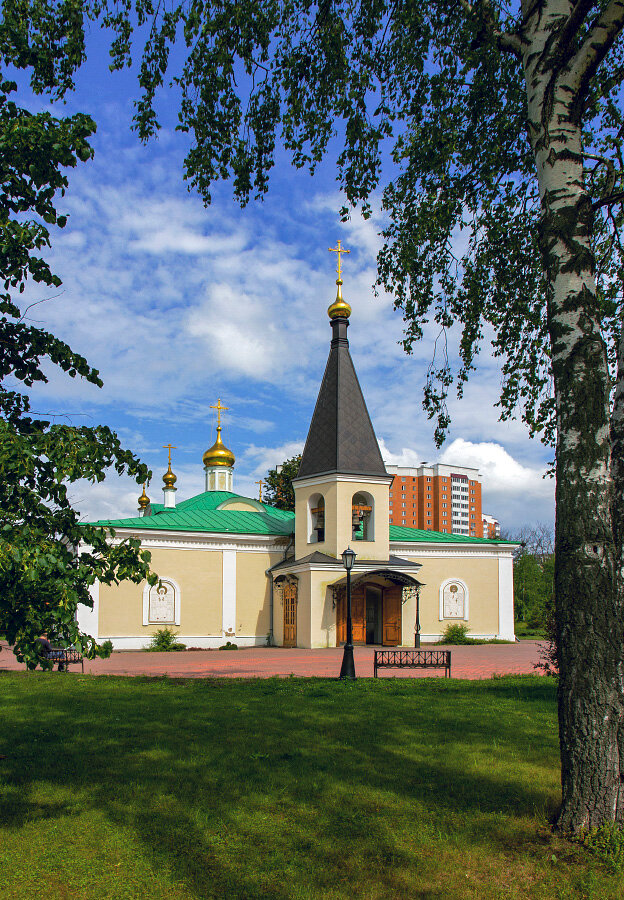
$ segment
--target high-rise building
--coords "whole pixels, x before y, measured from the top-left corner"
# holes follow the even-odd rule
[[[481,490],[481,478],[478,469],[454,465],[422,463],[419,467],[401,467],[386,465],[386,471],[394,476],[390,491],[390,522],[394,525],[479,537],[483,537],[483,526]]]
[[[500,522],[492,516],[485,514],[482,515],[483,527],[483,536],[489,539],[495,539],[500,537]]]

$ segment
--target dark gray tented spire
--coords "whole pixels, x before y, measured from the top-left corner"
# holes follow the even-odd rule
[[[340,316],[331,320],[333,333],[330,352],[305,446],[297,478],[330,473],[361,475],[383,475],[387,474],[350,354],[347,336],[348,318]]]

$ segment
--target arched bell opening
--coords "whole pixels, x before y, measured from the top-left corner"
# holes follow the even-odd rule
[[[316,493],[311,495],[308,501],[308,543],[319,543],[325,541],[325,503],[323,495],[319,493]]]
[[[374,499],[369,492],[359,491],[352,496],[352,539],[355,541],[374,541]]]

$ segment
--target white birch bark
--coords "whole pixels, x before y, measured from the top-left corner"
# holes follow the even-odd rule
[[[611,515],[612,482],[608,368],[605,346],[601,336],[592,247],[593,209],[584,181],[582,135],[577,103],[585,75],[597,57],[600,38],[588,42],[558,69],[559,60],[566,55],[554,37],[563,34],[576,5],[564,0],[549,0],[541,4],[524,2],[523,65],[526,81],[530,129],[542,204],[540,244],[548,280],[547,308],[557,415],[555,592],[559,672],[559,713],[562,772],[562,806],[558,826],[573,832],[624,819],[624,806],[621,738],[623,717],[622,650],[624,639],[622,592]],[[606,26],[598,22],[604,39]]]

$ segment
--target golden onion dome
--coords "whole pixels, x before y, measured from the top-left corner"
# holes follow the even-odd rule
[[[138,500],[139,510],[145,510],[150,504],[150,499],[146,493],[146,486],[144,482],[143,487],[143,491],[141,495]]]
[[[220,466],[233,467],[235,462],[235,456],[223,443],[221,439],[221,427],[217,425],[217,438],[212,447],[205,452],[202,459],[205,466]]]
[[[327,311],[331,320],[337,317],[349,317],[351,313],[351,306],[343,299],[341,289],[342,283],[342,279],[338,279],[336,283],[338,284],[336,299],[330,306]]]
[[[171,466],[169,462],[169,467],[167,471],[163,477],[163,481],[166,489],[170,489],[174,488],[175,483],[177,480],[177,478],[171,469]]]

